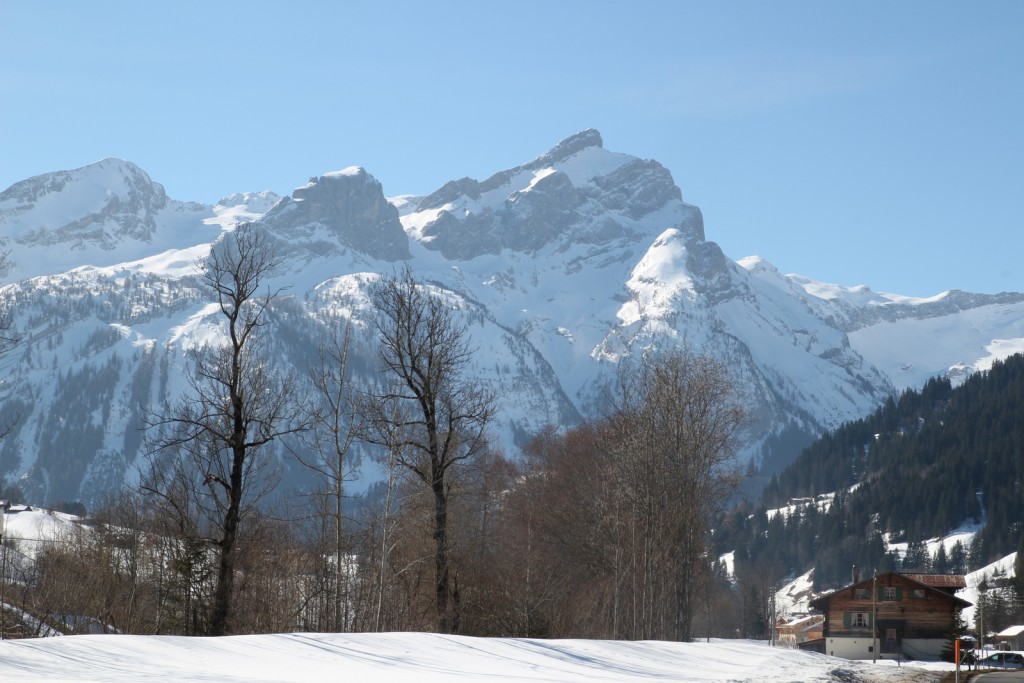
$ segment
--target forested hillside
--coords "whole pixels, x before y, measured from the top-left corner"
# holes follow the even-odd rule
[[[853,564],[867,570],[905,569],[964,572],[1024,547],[1024,357],[1019,354],[993,364],[991,370],[977,373],[955,389],[946,378],[930,380],[920,391],[906,391],[868,417],[841,426],[805,449],[791,466],[770,481],[759,505],[736,508],[724,522],[717,539],[722,550],[735,548],[737,572],[751,571],[770,582],[814,568],[815,588],[832,587],[848,582]],[[964,524],[980,527],[969,547],[957,546],[929,557],[922,541],[944,535]],[[890,550],[893,543],[908,543],[906,558]]]

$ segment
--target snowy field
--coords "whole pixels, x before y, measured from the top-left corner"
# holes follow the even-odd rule
[[[311,681],[451,683],[487,682],[500,683],[550,682],[555,683],[668,681],[791,682],[938,682],[951,665],[936,663],[897,666],[895,662],[856,662],[747,641],[714,640],[709,643],[627,642],[573,640],[489,639],[414,633],[383,634],[293,634],[207,638],[107,635],[62,637],[0,642],[0,681],[31,683],[70,681],[124,682],[183,681],[233,682],[242,681]]]

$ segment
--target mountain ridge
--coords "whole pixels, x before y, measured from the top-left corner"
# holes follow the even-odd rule
[[[182,349],[208,338],[217,320],[209,315],[193,266],[215,238],[239,221],[259,221],[272,233],[287,266],[273,283],[287,288],[272,345],[282,366],[305,376],[317,340],[339,319],[353,321],[364,370],[359,382],[373,381],[367,285],[407,262],[419,279],[450,292],[466,313],[476,354],[474,372],[501,397],[494,433],[496,445],[511,454],[549,423],[565,427],[595,413],[620,358],[667,345],[685,345],[727,363],[745,390],[752,419],[742,438],[742,457],[759,463],[769,440],[785,433],[810,437],[843,421],[866,414],[899,389],[938,374],[982,367],[1024,342],[1024,294],[982,295],[954,292],[923,300],[817,283],[781,273],[762,259],[731,260],[706,234],[700,209],[684,202],[670,172],[657,162],[606,150],[597,130],[572,135],[532,160],[479,181],[463,177],[423,197],[385,197],[378,181],[360,166],[316,176],[284,198],[265,192],[237,193],[212,206],[170,200],[157,209],[160,186],[151,181],[150,203],[140,202],[137,219],[156,228],[136,236],[130,219],[92,218],[91,231],[121,238],[110,250],[102,242],[60,243],[60,249],[14,239],[25,226],[53,225],[56,212],[84,211],[47,176],[22,181],[0,194],[0,239],[10,246],[11,262],[3,290],[24,343],[0,360],[0,413],[23,416],[15,431],[0,444],[0,476],[21,481],[45,500],[96,498],[104,487],[133,480],[141,455],[136,402],[151,410],[185,389],[179,378],[188,370]],[[75,393],[67,380],[107,400],[66,407],[78,420],[57,421],[54,406]],[[99,188],[118,196],[117,174],[105,167],[77,169]],[[91,473],[78,486],[57,471]],[[936,345],[936,328],[955,330]],[[75,442],[74,452],[56,453],[65,442]],[[970,317],[970,332],[956,329]],[[95,434],[83,440],[75,429]]]

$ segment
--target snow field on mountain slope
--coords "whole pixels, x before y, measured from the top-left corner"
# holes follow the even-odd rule
[[[868,362],[882,370],[891,379],[898,390],[919,387],[931,377],[945,374],[951,367],[948,359],[960,356],[959,361],[973,371],[990,368],[993,360],[1004,358],[1016,351],[1024,350],[1024,303],[1011,306],[986,306],[959,312],[955,315],[928,318],[917,320],[907,319],[896,322],[883,322],[848,333],[850,343]],[[1002,329],[1005,339],[992,339],[987,332],[993,329]],[[926,345],[919,344],[920,339],[929,339],[930,343]]]
[[[897,667],[895,662],[856,662],[749,641],[716,640],[709,643],[675,643],[656,641],[610,641],[479,638],[416,633],[354,634],[293,634],[208,638],[190,637],[97,635],[0,642],[0,679],[32,683],[63,681],[150,682],[190,680],[223,682],[260,681],[298,682],[338,680],[388,682],[451,683],[491,681],[509,683],[682,682],[778,682],[831,683],[837,680],[907,683],[936,682],[952,667],[944,663],[912,663]]]
[[[983,580],[991,586],[993,576],[1013,577],[1017,553],[1015,552],[965,576],[967,587],[961,591],[957,595],[971,603],[971,606],[964,609],[961,614],[965,622],[976,628],[975,614],[980,592],[979,587]],[[930,545],[929,551],[934,552]],[[965,541],[966,546],[970,541]]]

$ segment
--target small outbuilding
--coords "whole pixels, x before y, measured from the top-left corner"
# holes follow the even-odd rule
[[[821,638],[824,618],[819,614],[801,614],[779,618],[776,624],[776,641],[779,646],[797,648],[803,643]]]
[[[1013,625],[995,634],[994,639],[997,649],[1004,650],[1012,650],[1017,651],[1024,650],[1024,625]]]

